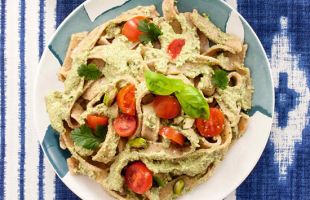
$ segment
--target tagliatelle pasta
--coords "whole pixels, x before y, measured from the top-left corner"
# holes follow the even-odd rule
[[[84,32],[72,35],[64,63],[58,74],[65,87],[63,92],[55,91],[46,96],[45,100],[52,127],[60,134],[60,146],[70,151],[72,155],[67,161],[70,172],[76,175],[85,175],[97,182],[116,199],[173,199],[189,191],[212,176],[213,170],[223,158],[232,143],[246,132],[249,117],[246,113],[251,107],[253,89],[249,68],[244,67],[244,61],[248,47],[237,37],[223,32],[212,23],[209,18],[201,15],[195,10],[191,13],[178,13],[173,0],[164,0],[162,7],[164,16],[160,17],[154,6],[141,6],[125,12],[116,18],[104,23],[88,33]]]

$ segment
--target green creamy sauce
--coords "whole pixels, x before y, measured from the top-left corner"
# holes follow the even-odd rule
[[[157,71],[161,73],[166,74],[167,72],[167,68],[169,60],[169,58],[168,54],[164,51],[160,49],[150,48],[145,52],[145,55],[144,59],[147,60],[154,61],[154,63],[153,63],[156,70]]]
[[[105,31],[106,31],[106,35],[104,36],[108,39],[111,39],[120,34],[121,34],[121,28],[114,23],[110,24],[112,25],[109,25]]]
[[[127,38],[125,36],[121,36],[113,40],[113,44],[101,46],[97,48],[95,47],[90,53],[91,55],[94,54],[105,61],[105,66],[102,70],[104,76],[108,79],[115,79],[116,76],[120,76],[126,74],[130,74],[134,77],[141,76],[143,75],[144,66],[143,59],[140,52],[140,48],[133,50],[129,49],[132,44],[128,42]]]
[[[204,32],[209,38],[217,43],[224,44],[231,38],[231,36],[223,32],[217,27],[212,23],[208,17],[205,17],[205,21],[198,20],[198,18],[196,15],[195,18],[196,22],[199,27],[207,27],[201,32]],[[204,24],[205,22],[207,25],[207,26]]]
[[[147,113],[143,116],[145,118],[144,123],[146,126],[153,130],[154,129],[156,128],[156,123],[158,119],[158,118],[154,112],[151,113],[149,112]]]
[[[95,180],[97,177],[97,173],[94,171],[84,166],[82,165],[84,164],[79,163],[78,169],[78,173],[86,175],[92,179]]]
[[[179,14],[177,19],[180,24],[182,28],[182,33],[180,34],[175,33],[173,29],[169,23],[165,21],[158,22],[158,26],[159,25],[163,34],[159,38],[161,45],[161,49],[150,48],[149,47],[145,53],[145,60],[155,61],[154,64],[155,69],[159,72],[166,74],[168,69],[168,64],[171,63],[176,65],[176,67],[180,67],[184,65],[185,62],[189,60],[196,55],[200,55],[200,42],[195,27],[191,27],[189,23],[187,22],[184,14]],[[173,60],[168,53],[168,47],[171,42],[176,39],[185,39],[185,44],[182,49],[179,55]]]
[[[221,54],[217,56],[217,58],[220,62],[221,63],[225,66],[230,66],[231,63],[230,62],[229,58],[224,56],[224,53],[221,53]]]
[[[118,157],[115,161],[111,166],[109,175],[105,181],[105,185],[112,190],[121,191],[124,182],[124,178],[121,174],[122,169],[130,162],[136,160],[142,160],[153,173],[169,173],[173,175],[179,175],[183,174],[193,176],[205,173],[209,165],[214,162],[222,159],[223,154],[222,150],[219,149],[212,152],[206,152],[206,150],[198,150],[192,153],[181,159],[173,159],[165,154],[160,152],[148,153],[133,151],[126,150],[120,153]]]
[[[200,54],[200,43],[198,35],[195,27],[191,27],[189,23],[187,21],[184,14],[178,14],[177,19],[180,24],[182,28],[182,33],[180,34],[176,34],[170,25],[165,21],[161,22],[160,25],[161,29],[163,33],[159,38],[161,45],[162,50],[166,53],[169,45],[173,40],[178,39],[183,39],[185,40],[185,44],[182,49],[181,53],[174,59],[170,61],[175,64],[176,64],[177,67],[181,67],[185,62],[194,56]]]
[[[74,151],[78,153],[79,155],[84,156],[88,156],[92,155],[94,151],[89,149],[86,149],[82,147],[75,145],[74,147]]]
[[[57,91],[53,92],[45,97],[46,103],[47,111],[49,114],[50,119],[52,127],[58,132],[60,133],[64,133],[65,131],[62,120],[64,113],[63,114],[63,109],[61,109],[63,105],[62,102],[62,93]]]
[[[63,124],[63,120],[69,119],[71,109],[74,103],[77,99],[82,93],[84,84],[84,78],[79,77],[77,71],[78,68],[81,64],[86,63],[88,53],[86,52],[79,55],[73,59],[72,69],[71,69],[65,82],[64,83],[65,89],[63,93],[57,91],[50,94],[46,97],[46,102],[47,110],[49,114],[51,121],[51,126],[60,133],[64,133],[65,129]]]
[[[218,95],[215,96],[216,99],[224,113],[228,118],[231,123],[232,127],[236,126],[239,121],[239,114],[241,109],[246,110],[247,110],[251,108],[251,100],[252,92],[253,92],[251,88],[247,88],[250,87],[246,85],[244,76],[242,79],[242,84],[238,87],[228,87],[224,90],[218,89]]]
[[[211,77],[214,72],[214,71],[211,67],[206,64],[194,63],[187,63],[185,68],[184,66],[182,70],[184,75],[190,78],[194,78],[200,75],[203,75],[205,77]],[[211,81],[211,78],[210,79]]]

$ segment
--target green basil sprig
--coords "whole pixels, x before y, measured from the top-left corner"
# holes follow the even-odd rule
[[[194,118],[201,118],[208,119],[209,117],[209,108],[208,104],[203,96],[195,87],[188,85],[187,85],[180,91],[176,91],[175,94],[184,112],[188,115]]]
[[[146,83],[148,90],[157,95],[161,95],[165,96],[170,95],[174,93],[180,104],[184,112],[188,115],[194,118],[200,118],[209,119],[209,108],[208,104],[202,94],[194,87],[190,85],[186,84],[182,81],[178,79],[167,78],[167,77],[161,74],[151,71],[147,71],[145,74]]]

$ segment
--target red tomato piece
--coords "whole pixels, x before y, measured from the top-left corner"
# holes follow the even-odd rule
[[[108,117],[104,116],[94,115],[88,115],[86,121],[88,126],[93,129],[96,129],[97,126],[106,126],[108,123]]]
[[[135,91],[136,89],[134,85],[133,84],[129,84],[121,89],[118,93],[117,96],[117,102],[119,109],[120,107],[121,112],[132,116],[135,116],[136,111],[135,100]]]
[[[179,103],[177,99],[173,96],[156,96],[154,100],[153,105],[156,115],[161,118],[166,119],[171,119],[175,117],[180,114],[181,108]]]
[[[161,127],[161,128],[159,132],[159,134],[163,136],[180,145],[183,145],[185,141],[185,137],[180,133],[178,131],[171,127],[165,126]]]
[[[208,120],[202,119],[197,119],[195,120],[195,124],[201,136],[207,137],[211,137],[216,136],[221,134],[221,133],[224,129],[224,116],[221,110],[216,108],[210,108],[210,116]]]
[[[174,40],[169,44],[168,49],[169,50],[167,50],[171,57],[174,59],[179,55],[182,50],[182,49],[185,44],[185,40],[183,39],[176,39]]]
[[[152,176],[152,172],[148,169],[144,163],[140,161],[136,161],[127,166],[125,173],[125,182],[129,189],[130,189],[134,192],[139,194],[143,194],[149,190],[152,186],[153,177]]]
[[[122,137],[129,137],[133,135],[137,127],[137,119],[133,116],[128,115],[124,114],[120,114],[113,122],[113,126],[117,134]]]
[[[127,37],[129,41],[135,42],[139,41],[139,37],[142,33],[138,28],[139,21],[146,19],[146,17],[141,16],[137,16],[127,21],[124,25],[122,29],[122,34],[126,36]]]

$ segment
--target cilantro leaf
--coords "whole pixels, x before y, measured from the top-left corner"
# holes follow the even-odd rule
[[[146,20],[141,20],[140,22],[139,20],[138,28],[143,34],[142,33],[139,37],[140,41],[144,43],[145,44],[149,42],[152,42],[158,39],[159,36],[163,34],[159,27],[153,23],[151,23]]]
[[[138,24],[138,30],[143,31],[141,32],[147,33],[149,29],[148,26],[148,21],[146,20],[140,20]]]
[[[92,131],[88,126],[84,125],[82,125],[82,126],[73,130],[71,136],[74,142],[77,146],[80,146],[87,149],[94,149],[99,147],[100,143],[102,143],[104,140],[106,138],[98,135],[95,136],[92,132]]]
[[[107,132],[107,126],[97,125],[95,131],[95,135],[104,139],[105,139]]]
[[[212,78],[212,83],[217,87],[224,90],[224,88],[225,90],[228,84],[227,72],[223,70],[219,69],[218,69],[216,70],[215,70],[213,75]]]
[[[84,77],[87,80],[97,80],[102,74],[100,70],[99,70],[95,64],[82,64],[78,69],[78,74],[80,77]]]
[[[142,43],[147,44],[147,43],[152,41],[150,36],[147,34],[143,34],[139,36],[139,39]]]

